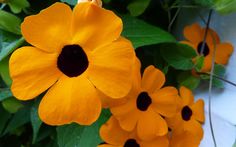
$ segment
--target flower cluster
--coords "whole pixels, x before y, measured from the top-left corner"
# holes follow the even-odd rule
[[[22,33],[27,42],[33,46],[25,46],[18,49],[13,53],[10,59],[10,73],[13,81],[11,89],[15,97],[21,100],[29,100],[34,98],[46,91],[39,105],[39,115],[42,121],[50,125],[59,125],[68,124],[75,122],[81,125],[90,125],[96,121],[100,115],[102,108],[109,108],[112,115],[108,121],[100,128],[100,136],[104,140],[104,144],[100,144],[99,147],[185,147],[198,146],[203,136],[203,132],[202,125],[205,119],[204,114],[204,102],[200,99],[194,102],[194,97],[191,90],[183,86],[176,88],[172,86],[166,86],[166,78],[163,72],[152,65],[148,66],[141,75],[141,64],[135,53],[132,43],[121,35],[123,26],[121,19],[112,12],[101,7],[101,1],[95,1],[85,2],[81,0],[72,11],[68,5],[61,3],[56,3],[36,15],[26,17],[21,26]],[[190,45],[200,55],[204,55],[204,62],[201,72],[207,72],[212,68],[211,61],[216,47],[216,63],[221,64],[227,64],[229,56],[233,53],[233,46],[228,43],[221,43],[219,37],[214,31],[210,29],[206,37],[206,44],[204,45],[203,39],[206,30],[201,28],[198,24],[194,24],[184,29],[184,35],[188,41],[182,41],[182,43]]]
[[[112,146],[117,147],[121,146],[128,147],[166,147],[170,146],[177,147],[183,147],[198,146],[203,136],[203,130],[201,125],[204,121],[204,105],[203,100],[198,100],[195,104],[192,92],[188,89],[184,87],[180,87],[179,93],[176,88],[168,86],[163,86],[165,82],[165,75],[159,70],[153,66],[148,66],[145,70],[141,79],[140,70],[140,65],[137,61],[133,75],[133,87],[127,96],[118,101],[106,101],[106,105],[110,107],[112,115],[108,122],[101,127],[100,132],[101,137],[106,143],[99,146],[100,147],[108,147]],[[194,141],[191,142],[187,141],[182,141],[182,136]]]

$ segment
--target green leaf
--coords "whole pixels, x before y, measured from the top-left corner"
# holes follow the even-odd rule
[[[8,3],[8,4],[10,8],[13,13],[19,13],[25,8],[29,7],[30,5],[28,1],[26,0],[9,0]]]
[[[13,131],[19,127],[20,127],[25,124],[29,122],[30,120],[30,111],[29,107],[23,107],[25,108],[21,109],[16,113],[14,115],[9,123],[6,128],[3,134],[5,134]]]
[[[197,55],[194,49],[191,47],[187,45],[179,43],[169,43],[167,44],[162,44],[160,48],[161,53],[166,62],[176,69],[183,70],[189,70],[193,68],[194,66],[194,62],[193,64],[192,58],[196,57]]]
[[[61,0],[61,2],[65,2],[71,5],[76,5],[78,1],[79,0]]]
[[[191,72],[182,72],[182,73],[178,75],[177,80],[180,85],[180,86],[184,86],[192,90],[196,89],[199,85],[200,83],[200,78],[198,78],[192,75]]]
[[[127,7],[127,8],[133,17],[134,16],[138,16],[142,14],[143,12],[144,14],[144,12],[148,6],[151,0],[134,0],[136,1],[132,1]]]
[[[0,75],[3,80],[5,83],[6,84],[9,86],[11,85],[12,81],[9,74],[9,58],[5,58],[4,60],[0,62]]]
[[[124,27],[122,35],[130,40],[133,44],[134,48],[137,48],[142,46],[149,45],[164,43],[169,42],[176,42],[175,38],[169,33],[157,27],[151,25],[143,21],[130,16],[123,16],[122,18],[124,25]]]
[[[0,101],[2,101],[13,96],[11,90],[8,88],[0,88]]]
[[[24,42],[25,41],[23,37],[19,39],[14,41],[15,42],[12,42],[8,44],[4,47],[2,47],[2,49],[0,51],[0,62],[10,54],[16,49],[21,46]]]
[[[11,115],[10,113],[9,113],[4,109],[3,108],[0,104],[0,115],[1,113],[0,117],[0,121],[1,119],[0,124],[0,133],[1,135],[3,131],[6,125],[6,124],[8,121]]]
[[[2,104],[5,110],[6,110],[10,113],[16,113],[19,109],[23,107],[23,104],[20,102],[22,101],[20,101],[15,98],[11,97],[11,98],[6,99],[2,101]]]
[[[204,64],[204,56],[197,56],[195,59],[196,63],[195,64],[195,69],[197,72],[201,72],[201,70]]]
[[[61,126],[57,128],[57,138],[59,147],[76,147],[74,146],[83,147],[96,147],[100,142],[101,144],[101,139],[99,134],[99,130],[102,124],[104,124],[108,119],[110,115],[107,111],[103,111],[100,117],[95,123],[90,126],[81,126],[77,124],[73,123],[73,124]]]
[[[21,33],[20,28],[21,20],[16,16],[10,13],[3,10],[0,10],[0,29],[2,29],[6,31],[8,31],[15,34],[19,34],[20,35]]]
[[[38,99],[31,108],[30,115],[31,123],[33,130],[33,138],[32,143],[34,144],[36,141],[39,130],[42,124],[42,122],[39,117],[38,112],[39,101],[40,102]]]

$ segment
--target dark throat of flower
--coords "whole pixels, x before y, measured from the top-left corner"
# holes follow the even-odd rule
[[[88,67],[89,63],[88,58],[86,54],[83,49],[78,45],[75,44],[71,45],[67,45],[63,47],[61,52],[59,56],[58,55],[57,66],[60,70],[62,72],[69,77],[76,77],[82,74]]]
[[[146,111],[152,102],[152,100],[148,94],[147,92],[141,92],[138,96],[137,101],[136,99],[136,104],[137,108],[141,111]]]
[[[140,146],[136,141],[135,139],[129,139],[125,142],[124,147],[140,147]]]
[[[190,120],[192,115],[192,111],[190,107],[188,106],[184,106],[182,109],[181,113],[182,117],[183,120],[188,121]]]
[[[208,47],[207,43],[205,43],[202,53],[204,56],[205,58],[208,54],[209,56],[210,51],[209,46]],[[201,54],[202,46],[203,46],[203,42],[200,42],[197,47],[197,50],[198,54]]]

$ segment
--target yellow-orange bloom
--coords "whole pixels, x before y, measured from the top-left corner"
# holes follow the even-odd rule
[[[202,123],[205,121],[204,112],[204,101],[200,99],[194,103],[194,97],[191,91],[191,90],[188,89],[184,87],[181,87],[180,90],[180,97],[179,97],[177,102],[178,104],[178,110],[177,114],[173,117],[169,118],[166,118],[168,125],[173,131],[174,132],[176,136],[185,136],[179,134],[184,134],[185,131],[191,133],[190,135],[191,135],[195,138],[200,141],[203,137],[203,130],[201,124]]]
[[[78,3],[85,2],[90,2],[101,7],[102,7],[102,1],[100,0],[78,0]]]
[[[136,130],[139,138],[143,140],[152,140],[158,136],[162,136],[166,135],[168,131],[168,127],[163,117],[169,117],[173,116],[176,112],[176,99],[178,95],[178,91],[173,87],[167,87],[161,88],[164,84],[165,80],[165,75],[161,71],[157,69],[154,66],[150,66],[145,69],[142,79],[141,80],[140,69],[136,67],[137,71],[134,77],[132,89],[128,95],[124,98],[126,101],[118,105],[110,107],[112,113],[116,118],[119,122],[121,127],[122,128],[127,131],[131,131]]]
[[[107,123],[103,125],[100,129],[100,134],[101,138],[105,141],[105,144],[100,145],[97,147],[168,147],[169,144],[167,136],[157,137],[149,141],[145,141],[141,140],[137,137],[136,132],[128,132],[122,129],[119,124],[117,120],[112,116],[107,122]],[[144,128],[143,128],[144,130],[146,129]]]
[[[135,55],[131,42],[120,36],[122,29],[122,20],[112,12],[99,7],[89,2],[84,2],[76,5],[73,11],[68,5],[61,3],[56,3],[36,15],[26,17],[21,26],[23,36],[32,46],[26,46],[16,50],[10,58],[10,72],[13,82],[11,89],[15,97],[21,100],[27,100],[32,99],[48,89],[39,106],[39,117],[46,123],[52,125],[59,125],[74,122],[85,125],[89,125],[98,119],[101,109],[100,92],[114,99],[126,96],[131,88],[132,84],[131,73]]]
[[[225,43],[221,43],[219,37],[215,31],[209,28],[206,39],[206,43],[204,49],[202,53],[204,56],[204,62],[203,66],[201,70],[203,72],[209,72],[212,66],[212,60],[214,52],[214,48],[216,48],[216,54],[215,63],[220,64],[226,65],[228,62],[229,58],[231,55],[233,51],[233,47],[232,44],[224,42]],[[199,55],[201,54],[201,50],[203,43],[204,36],[206,29],[201,27],[199,24],[196,23],[189,26],[186,26],[184,29],[184,35],[187,40],[188,41],[182,41],[182,43],[187,44],[193,47]]]

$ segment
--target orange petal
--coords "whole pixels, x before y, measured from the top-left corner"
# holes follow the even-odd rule
[[[210,54],[204,58],[204,61],[203,66],[201,70],[203,72],[209,72],[211,70],[212,64],[212,54]]]
[[[166,135],[168,131],[168,127],[166,121],[158,114],[152,110],[150,109],[149,109],[143,113],[138,121],[137,128],[137,133],[140,139],[145,140],[151,140],[158,136],[162,136]]]
[[[157,137],[154,139],[150,141],[143,141],[140,143],[141,147],[169,147],[169,143],[168,138],[167,136],[162,136],[164,137]]]
[[[217,47],[216,54],[216,60],[215,62],[219,64],[225,64],[223,65],[227,64],[230,57],[233,51],[233,47],[232,44],[228,43],[223,43],[221,44],[217,44],[216,49]]]
[[[48,89],[49,87],[55,83],[61,74],[59,70],[58,70],[56,66],[57,54],[50,54],[33,47],[23,47],[21,48],[16,50],[12,55],[10,59],[9,67],[10,69],[10,74],[13,81],[11,88],[12,91],[14,96],[21,100],[28,100],[33,98],[37,96]]]
[[[66,40],[70,39],[70,33],[72,18],[72,12],[69,6],[65,4],[61,3],[56,3],[51,6],[41,11],[39,14],[26,17],[24,21],[21,26],[23,37],[31,44],[47,52],[51,52],[60,50],[68,41]]]
[[[118,122],[115,118],[114,116],[111,116],[109,120],[103,125],[102,126],[100,129],[100,135],[103,140],[107,143],[113,145],[120,146],[118,145],[123,145],[126,140],[127,140],[129,136],[129,132],[124,131],[120,126]]]
[[[178,96],[178,92],[176,88],[172,87],[165,87],[155,92],[151,95],[152,101],[151,107],[158,113],[166,117],[170,117],[176,114],[177,107],[177,103],[176,103]]]
[[[200,140],[196,138],[195,137],[194,135],[186,131],[185,131],[180,134],[176,134],[174,131],[172,134],[170,142],[170,147],[198,147],[200,143]]]
[[[112,113],[119,121],[120,125],[124,130],[128,131],[132,131],[135,127],[137,123],[140,113],[138,109],[137,111],[136,104],[136,98],[130,97],[127,102],[119,106],[113,107],[110,108],[110,109]],[[137,97],[136,95],[135,97]]]
[[[220,43],[220,39],[218,35],[214,30],[209,28],[207,35],[206,42],[211,45],[218,44]],[[205,33],[206,29],[202,29],[202,32]]]
[[[203,137],[203,130],[201,124],[195,120],[191,120],[193,119],[189,120],[189,121],[184,123],[184,131],[187,131],[194,135],[197,139],[201,140]]]
[[[204,101],[201,99],[199,99],[196,103],[191,106],[192,112],[193,110],[193,115],[195,118],[197,120],[203,123],[205,121],[204,110]]]
[[[158,69],[151,65],[152,66],[148,66],[145,70],[143,74],[142,81],[142,86],[143,90],[148,91],[146,92],[152,93],[156,90],[160,89],[164,84],[165,82],[165,75]]]
[[[49,90],[43,98],[40,104],[39,109],[39,115],[42,120],[46,123],[50,125],[59,125],[68,124],[72,122],[76,122],[82,125],[89,125],[96,121],[100,115],[101,109],[101,104],[98,92],[95,87],[91,83],[91,82],[82,76],[75,78],[69,78],[64,76],[52,87]]]
[[[191,90],[183,86],[181,86],[179,91],[180,93],[180,97],[182,98],[183,102],[184,107],[186,105],[188,105],[193,104],[194,100],[194,96]]]
[[[199,24],[198,23],[194,23],[194,24],[187,26],[184,28],[184,35],[186,39],[192,43],[197,43],[197,44],[203,40],[204,33],[203,32]]]
[[[123,38],[119,38],[119,39],[110,44],[107,44],[107,45],[100,48],[95,49],[91,54],[90,65],[88,71],[88,77],[91,82],[101,91],[106,95],[112,98],[121,98],[127,95],[131,89],[132,83],[132,67],[134,64],[135,58],[134,50],[131,43],[127,40]]]
[[[93,50],[106,44],[108,44],[117,39],[118,39],[121,33],[123,25],[122,24],[122,20],[111,11],[110,10],[106,10],[86,1],[85,3],[81,3],[77,5],[74,9],[73,14],[73,43],[77,43],[81,46],[86,50]]]

